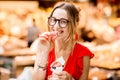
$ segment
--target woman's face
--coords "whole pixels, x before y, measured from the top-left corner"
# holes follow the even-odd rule
[[[68,27],[69,21],[67,16],[67,12],[63,9],[57,9],[53,12],[52,19],[49,21],[51,22],[53,21],[53,25],[52,22],[51,24],[50,26],[49,24],[50,31],[57,31],[58,33],[58,35],[56,39],[62,39],[60,38],[64,39],[62,38],[67,38],[69,34]]]

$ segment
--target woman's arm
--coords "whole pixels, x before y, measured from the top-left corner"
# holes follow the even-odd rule
[[[36,57],[34,67],[33,76],[33,80],[45,80],[46,74],[47,61],[49,52],[50,50],[50,43],[47,41],[40,38],[36,39],[38,40],[35,40],[31,47],[33,50],[34,48],[34,50],[36,53]]]
[[[32,48],[30,49],[36,52],[36,58],[34,66],[33,76],[33,80],[45,80],[46,76],[46,72],[47,62],[48,56],[51,46],[51,39],[55,38],[53,39],[55,39],[57,35],[57,32],[45,32],[41,34],[38,39],[35,40],[33,44],[32,44],[30,48]]]
[[[45,56],[39,55],[37,53],[35,62],[34,67],[33,76],[33,80],[45,80],[46,75],[46,71],[47,59],[46,61],[47,57],[45,54]],[[43,57],[44,57],[44,58],[43,59]]]
[[[84,56],[83,59],[83,69],[82,74],[80,80],[88,80],[89,71],[90,65],[90,57],[88,56]]]

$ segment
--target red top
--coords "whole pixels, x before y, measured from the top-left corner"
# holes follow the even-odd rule
[[[79,80],[80,76],[81,76],[83,67],[83,62],[82,64],[83,60],[82,62],[83,58],[82,60],[83,56],[90,56],[91,59],[94,55],[88,48],[78,43],[75,44],[77,45],[75,45],[73,53],[72,52],[68,59],[64,68],[64,70],[68,72],[68,73],[72,75],[72,76],[75,80]],[[50,70],[50,66],[53,61],[55,61],[55,54],[54,49],[52,49],[49,54],[48,59],[47,75],[46,77],[52,74],[52,71]]]

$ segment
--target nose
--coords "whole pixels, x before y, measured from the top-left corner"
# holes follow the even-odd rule
[[[56,22],[53,28],[55,29],[53,30],[57,30],[60,26],[59,25],[59,21],[56,21]]]

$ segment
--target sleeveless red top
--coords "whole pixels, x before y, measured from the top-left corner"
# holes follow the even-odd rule
[[[70,75],[71,73],[72,77],[76,80],[79,80],[80,76],[81,76],[83,67],[83,62],[82,64],[83,60],[83,58],[82,60],[83,56],[90,56],[91,59],[94,55],[88,48],[78,43],[75,44],[77,45],[75,45],[73,53],[72,52],[68,59],[64,68],[64,71],[67,71]],[[46,78],[47,77],[50,75],[52,75],[52,71],[50,69],[50,65],[51,65],[54,60],[55,62],[55,54],[54,49],[52,49],[49,54],[48,59],[47,74]]]

